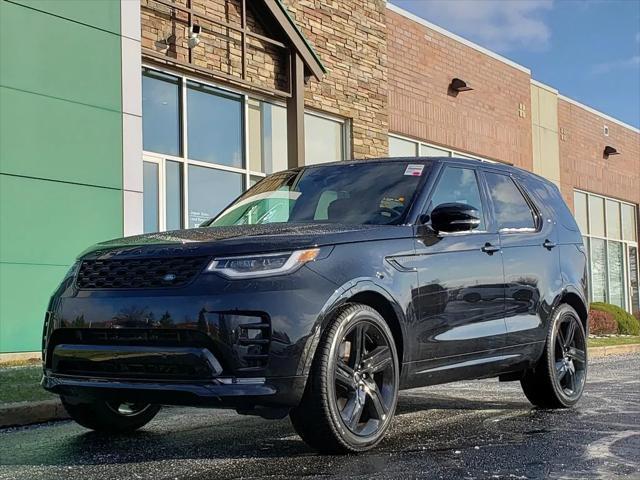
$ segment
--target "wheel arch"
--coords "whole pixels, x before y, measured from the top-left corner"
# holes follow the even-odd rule
[[[357,293],[348,299],[347,303],[357,303],[366,305],[377,311],[382,317],[390,328],[397,350],[400,369],[402,372],[402,365],[404,357],[404,337],[400,321],[392,303],[380,293],[370,290],[367,290]]]
[[[300,367],[299,374],[308,375],[320,338],[326,327],[338,310],[348,304],[359,303],[366,305],[376,310],[383,318],[391,330],[398,353],[399,364],[402,373],[402,364],[406,361],[408,350],[406,342],[405,315],[401,307],[385,289],[368,279],[360,279],[349,283],[338,289],[325,305],[314,327],[314,331],[307,343]]]
[[[585,330],[588,334],[588,305],[578,293],[572,290],[565,290],[560,297],[556,305],[565,304],[570,306],[577,312]]]

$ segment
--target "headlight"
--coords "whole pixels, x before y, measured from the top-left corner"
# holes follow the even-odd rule
[[[277,253],[215,258],[207,267],[207,271],[219,273],[229,278],[251,278],[287,274],[294,271],[306,263],[316,260],[320,252],[319,248],[300,250],[290,252],[281,252]]]

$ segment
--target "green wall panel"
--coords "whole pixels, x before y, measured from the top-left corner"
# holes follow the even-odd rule
[[[0,85],[65,99],[109,109],[121,111],[121,52],[119,36],[8,2],[2,1],[0,7]]]
[[[64,266],[26,265],[0,263],[0,352],[40,351],[41,345],[41,335],[44,316],[50,295],[61,281],[68,268]]]
[[[120,0],[9,0],[15,3],[17,3],[75,21],[120,34]]]
[[[2,224],[0,231],[0,262],[59,265],[69,265],[78,254],[87,247],[99,241],[123,236],[122,191],[97,187],[93,187],[4,175],[0,175],[0,217]]]
[[[122,188],[122,119],[120,113],[11,89],[0,87],[0,154],[0,173],[4,173],[118,188]]]

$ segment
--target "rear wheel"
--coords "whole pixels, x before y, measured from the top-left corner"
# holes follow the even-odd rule
[[[581,397],[583,392],[587,374],[587,352],[585,331],[579,316],[571,306],[564,304],[558,307],[554,314],[543,355],[536,366],[531,370],[526,372],[521,381],[523,391],[532,404],[544,408],[566,408],[575,405]]]
[[[161,408],[159,405],[109,401],[98,401],[90,403],[75,403],[62,396],[61,399],[64,407],[74,421],[86,428],[97,431],[111,433],[126,433],[134,431],[142,427],[154,418]]]
[[[353,304],[340,311],[324,333],[318,347],[302,403],[289,414],[295,429],[305,442],[315,449],[322,452],[339,453],[364,451],[374,447],[383,437],[389,426],[396,407],[399,383],[399,367],[395,345],[390,329],[378,312],[365,305]]]

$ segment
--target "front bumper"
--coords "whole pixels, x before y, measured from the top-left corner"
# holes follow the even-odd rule
[[[201,275],[192,283],[181,288],[125,290],[81,290],[69,281],[53,297],[47,317],[43,336],[44,376],[42,384],[47,390],[67,396],[101,398],[109,397],[166,404],[226,406],[238,408],[254,405],[296,406],[301,398],[321,321],[320,315],[328,300],[335,292],[336,286],[304,266],[292,274],[280,277],[235,281],[228,280],[213,274]]]
[[[74,376],[57,375],[49,371],[45,371],[41,384],[47,390],[76,401],[111,400],[169,405],[205,406],[223,408],[233,408],[241,410],[250,410],[257,406],[280,408],[297,406],[303,394],[307,376],[270,378],[240,379],[229,377],[221,377],[205,382],[149,381],[142,380],[86,378]]]

